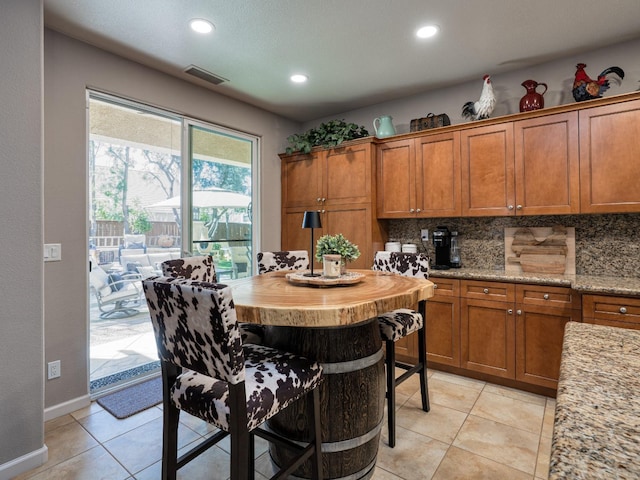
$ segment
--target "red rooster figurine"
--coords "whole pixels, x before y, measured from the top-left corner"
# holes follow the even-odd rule
[[[468,102],[463,105],[462,114],[463,117],[475,120],[488,119],[495,106],[496,100],[491,82],[490,75],[484,75],[483,77],[484,85],[479,100],[475,102]]]
[[[610,74],[615,74],[622,79],[624,78],[624,72],[621,68],[614,66],[608,68],[598,75],[597,80],[593,80],[588,76],[584,70],[586,64],[582,63],[578,63],[576,67],[577,69],[572,91],[574,99],[578,102],[598,98],[600,98],[605,91],[609,89],[609,81],[606,76]]]

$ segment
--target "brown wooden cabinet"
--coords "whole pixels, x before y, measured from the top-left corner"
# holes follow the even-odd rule
[[[426,335],[427,361],[456,367],[460,367],[460,301],[459,297],[460,287],[460,280],[454,279],[432,277],[431,280],[434,284],[434,296],[427,301],[426,308]]]
[[[516,380],[551,388],[557,388],[565,324],[570,321],[580,321],[581,317],[580,295],[568,287],[555,287],[540,285],[517,284],[516,289]]]
[[[640,110],[640,100],[619,103],[581,110],[579,115],[580,127],[580,162],[581,212],[585,213],[640,212],[640,189],[637,182],[640,177]]]
[[[315,210],[321,212],[322,229],[315,229],[314,243],[321,235],[341,233],[360,248],[361,256],[356,260],[349,264],[348,268],[371,268],[374,252],[383,249],[385,238],[383,227],[377,220],[373,207],[375,196],[373,187],[375,162],[372,139],[364,139],[359,141],[350,142],[347,146],[331,149],[317,149],[308,154],[281,155],[282,163],[282,215],[281,248],[285,250],[300,249],[309,250],[311,246],[310,238],[311,232],[301,228],[304,211]],[[316,262],[316,267],[320,269],[320,263]]]
[[[494,216],[560,214],[578,213],[579,208],[578,116],[576,112],[568,112],[512,122],[506,122],[461,131],[462,173],[462,214],[466,216]]]
[[[514,295],[514,285],[509,283],[462,280],[461,285],[461,367],[470,370],[505,378],[515,378],[515,322],[513,309]]]
[[[434,217],[460,216],[460,165],[459,132],[450,133],[426,135],[413,139],[384,142],[378,146],[377,157],[377,191],[378,195],[377,214],[381,218]]]
[[[602,295],[584,294],[582,297],[582,306],[583,322],[601,325],[640,330],[640,298],[636,298]]]
[[[571,214],[578,213],[580,208],[579,181],[578,118],[577,112],[569,112],[514,122],[515,162],[515,196],[516,200],[515,213],[520,215]]]

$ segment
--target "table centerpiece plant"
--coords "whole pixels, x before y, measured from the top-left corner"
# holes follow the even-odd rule
[[[319,262],[323,262],[323,256],[329,254],[340,255],[341,261],[342,273],[344,274],[346,270],[346,263],[355,260],[360,256],[360,252],[358,246],[352,243],[341,234],[334,235],[324,235],[318,239],[316,246],[316,252],[315,257]]]

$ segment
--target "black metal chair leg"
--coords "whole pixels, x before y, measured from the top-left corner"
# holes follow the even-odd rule
[[[388,340],[385,347],[386,349],[385,357],[386,361],[387,389],[387,409],[389,446],[393,448],[395,445],[395,434],[396,430],[395,425],[395,387],[396,383],[395,378],[395,342]]]
[[[162,480],[176,480],[177,472],[177,452],[179,415],[179,411],[173,404],[165,402],[163,406],[163,444],[162,467]]]
[[[430,408],[427,374],[426,347],[426,330],[424,326],[417,332],[419,336],[418,340],[419,352],[418,356],[421,367],[420,374],[420,382],[422,406],[423,411],[429,412]]]
[[[320,415],[321,413],[320,406],[320,387],[313,389],[313,412],[312,434],[315,445],[315,452],[312,458],[312,480],[323,480],[322,446]]]

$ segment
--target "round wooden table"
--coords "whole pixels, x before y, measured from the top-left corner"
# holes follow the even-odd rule
[[[266,324],[265,344],[312,358],[323,365],[325,379],[321,387],[321,397],[323,465],[325,478],[334,479],[365,480],[373,475],[382,425],[385,393],[384,355],[376,316],[398,308],[417,308],[418,303],[433,296],[433,283],[426,280],[367,270],[351,270],[364,275],[361,282],[344,286],[322,287],[295,284],[286,279],[287,272],[274,272],[230,282],[239,321]],[[305,402],[301,401],[268,421],[268,427],[302,444],[309,439]],[[271,444],[270,449],[272,460],[280,465],[291,457],[287,450]],[[306,464],[294,474],[300,477],[310,477],[310,464]]]

